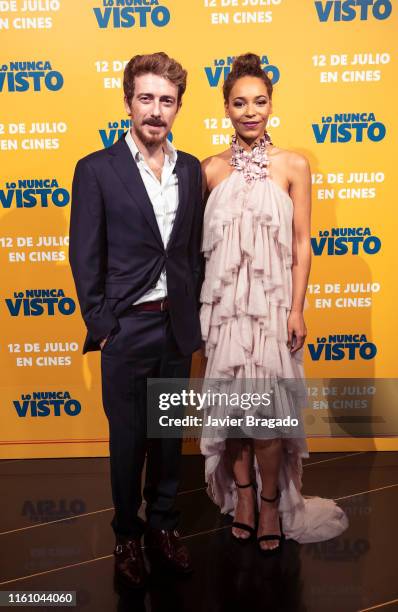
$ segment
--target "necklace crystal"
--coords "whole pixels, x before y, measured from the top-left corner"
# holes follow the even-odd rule
[[[269,135],[266,131],[263,136],[256,141],[249,151],[245,150],[238,142],[236,134],[233,135],[231,143],[232,154],[230,163],[236,170],[241,171],[245,180],[250,183],[256,180],[265,180],[269,173],[269,162],[267,148],[273,144]]]

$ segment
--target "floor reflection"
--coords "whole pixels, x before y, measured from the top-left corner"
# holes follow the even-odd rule
[[[231,537],[228,517],[222,517],[205,492],[203,480],[203,460],[199,457],[185,457],[179,504],[182,513],[181,532],[191,552],[195,570],[193,575],[182,579],[152,571],[147,591],[137,593],[120,586],[114,578],[113,561],[113,538],[110,525],[112,515],[106,459],[0,462],[0,477],[6,494],[0,498],[0,590],[76,590],[79,609],[85,612],[169,612],[357,612],[370,609],[398,610],[398,585],[396,567],[396,552],[398,545],[398,530],[396,526],[396,509],[398,502],[398,453],[312,454],[304,473],[304,494],[338,498],[350,521],[349,529],[338,538],[326,542],[300,545],[290,540],[285,541],[280,553],[268,558],[261,554],[255,542],[239,543]],[[87,512],[76,513],[75,500]],[[54,516],[58,522],[40,523],[40,518],[46,521]]]

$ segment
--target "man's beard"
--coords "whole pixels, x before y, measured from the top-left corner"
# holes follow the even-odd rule
[[[167,135],[163,133],[155,134],[149,137],[141,128],[141,127],[135,124],[134,129],[138,136],[141,141],[146,146],[153,146],[161,143],[166,139]]]

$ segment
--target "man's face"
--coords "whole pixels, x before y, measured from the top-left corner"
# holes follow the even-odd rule
[[[148,73],[143,75],[135,77],[134,86],[134,93],[130,105],[125,98],[125,104],[126,110],[131,116],[133,125],[132,129],[143,143],[148,146],[154,145],[163,142],[171,130],[174,120],[179,109],[177,101],[178,91],[178,87],[165,78],[151,73]]]

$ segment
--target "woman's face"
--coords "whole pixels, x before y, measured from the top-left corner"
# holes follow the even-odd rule
[[[250,76],[245,76],[238,79],[233,86],[230,93],[228,101],[225,105],[226,116],[230,118],[233,125],[238,135],[247,142],[253,142],[263,135],[267,124],[268,118],[272,110],[272,103],[269,97],[266,86],[261,78]]]

